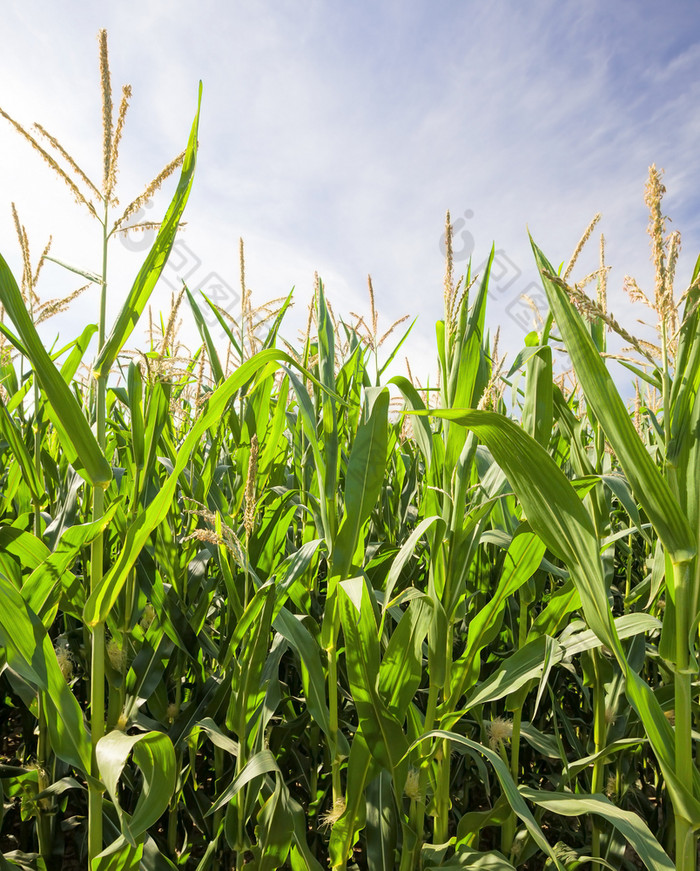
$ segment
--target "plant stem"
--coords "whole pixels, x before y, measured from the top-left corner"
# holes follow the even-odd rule
[[[449,790],[451,767],[451,753],[450,742],[446,739],[442,741],[436,757],[436,761],[438,768],[435,802],[436,806],[436,814],[434,822],[433,844],[443,844],[448,840],[449,824],[450,796]]]
[[[214,764],[215,786],[217,793],[220,788],[220,781],[223,773],[224,763],[223,750],[215,745],[214,750]],[[212,832],[215,837],[218,833],[223,817],[223,809],[219,808],[213,815]]]
[[[596,755],[605,749],[607,735],[607,726],[605,716],[605,692],[600,667],[600,650],[592,649],[591,656],[594,673],[593,703],[594,715],[594,751]],[[605,773],[605,763],[602,757],[595,759],[593,768],[591,792],[595,794],[603,793]],[[592,818],[592,856],[594,860],[601,858],[600,847],[600,829],[596,815]],[[603,867],[599,862],[594,861],[591,868],[598,869]]]
[[[675,596],[676,638],[676,670],[674,676],[675,708],[675,739],[676,773],[680,782],[692,795],[694,764],[692,742],[692,707],[690,661],[690,654],[688,641],[691,618],[689,610],[690,586],[690,562],[673,564]],[[695,871],[696,839],[689,821],[675,809],[676,853],[676,871]]]
[[[48,770],[51,748],[42,695],[39,691],[38,698],[38,733],[37,752],[38,774],[38,791],[43,792],[50,784]],[[38,805],[37,836],[40,856],[47,862],[51,854],[53,835],[52,813],[55,805],[54,797],[41,799]],[[34,447],[33,459],[38,479],[41,480],[41,443],[38,420],[40,399],[39,385],[35,374],[33,381],[34,411],[33,433]],[[33,499],[33,527],[35,537],[41,539],[40,501]]]
[[[48,788],[50,784],[48,770],[50,751],[50,743],[42,695],[39,691],[38,698],[38,733],[37,753],[38,775],[38,791],[41,792]],[[47,862],[52,852],[53,830],[52,818],[53,804],[52,798],[43,798],[38,801],[37,835],[40,856]]]
[[[412,869],[419,867],[420,853],[423,842],[425,811],[425,802],[422,797],[419,801],[415,802],[415,816],[412,821],[416,835],[416,842],[414,848],[410,853],[410,861],[407,860],[408,867]],[[424,724],[424,732],[428,732],[433,729],[435,721],[437,708],[438,688],[431,679],[429,690],[427,706]],[[420,765],[419,788],[420,797],[427,795],[427,790],[430,761],[425,761]],[[421,756],[425,759],[429,752],[429,739],[426,739],[421,746]]]
[[[443,740],[436,758],[437,767],[435,804],[437,809],[434,821],[433,844],[443,844],[449,839],[449,813],[451,805],[450,796],[451,766],[451,748],[449,740]],[[451,681],[450,669],[452,649],[453,627],[450,622],[445,640],[445,671],[444,686],[449,688]],[[432,713],[430,729],[434,727],[435,713]]]
[[[102,792],[96,755],[96,745],[104,735],[105,723],[105,625],[100,622],[92,630],[90,718],[92,751],[92,779],[89,784],[88,845],[88,867],[92,868],[93,859],[102,851]],[[101,290],[98,329],[98,354],[105,344],[106,327],[107,263],[108,237],[107,231],[109,205],[105,197],[104,210]],[[106,375],[96,378],[95,409],[96,437],[100,449],[104,451],[106,440]],[[90,591],[94,591],[102,580],[104,555],[103,534],[99,534],[91,544]],[[104,490],[99,487],[93,487],[92,519],[97,522],[104,514]]]
[[[522,704],[518,704],[513,713],[513,722],[511,740],[511,746],[510,769],[513,780],[517,785],[519,779],[519,760],[520,738],[522,719]],[[501,839],[501,849],[505,856],[510,856],[517,826],[517,817],[514,811],[511,811],[502,826]],[[519,650],[525,645],[528,632],[528,613],[529,599],[521,591],[519,597],[518,635],[517,648]]]
[[[329,704],[330,742],[332,784],[333,804],[342,797],[342,791],[340,775],[340,760],[338,752],[338,730],[339,726],[338,711],[337,672],[337,652],[336,641],[327,649],[328,661]]]
[[[105,629],[103,622],[93,627],[92,636],[91,698],[92,779],[88,782],[89,796],[88,835],[88,856],[90,869],[93,860],[102,850],[102,788],[99,781],[99,770],[96,757],[96,747],[104,732],[104,703]],[[95,550],[93,541],[93,560],[95,557]]]

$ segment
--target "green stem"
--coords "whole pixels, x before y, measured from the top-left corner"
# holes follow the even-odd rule
[[[408,843],[405,838],[400,857],[399,871],[414,871],[415,865],[417,848],[415,843]],[[423,798],[416,800],[411,800],[409,811],[409,821],[414,833],[413,837],[414,841],[420,843],[420,839],[415,835],[418,816],[419,816],[419,809],[423,804]]]
[[[88,867],[91,868],[93,859],[102,851],[102,797],[103,791],[99,781],[99,769],[96,757],[96,747],[104,732],[105,625],[99,622],[92,630],[91,702],[92,779],[88,782],[89,798],[88,827]],[[93,560],[96,555],[93,541]]]
[[[118,707],[117,718],[126,712],[126,692],[127,676],[132,655],[132,628],[131,621],[136,601],[136,573],[133,568],[128,574],[124,594],[124,607],[121,644],[122,648],[121,680],[118,693]]]
[[[510,769],[513,780],[517,785],[519,781],[519,761],[520,739],[522,720],[522,704],[518,704],[513,713],[513,721],[511,739],[511,748]],[[525,645],[529,629],[528,620],[528,608],[530,601],[522,589],[519,595],[518,637],[517,644],[518,651]],[[501,851],[508,857],[511,853],[517,827],[517,816],[512,810],[502,826],[501,835]]]
[[[436,807],[436,813],[434,821],[433,844],[443,844],[449,839],[449,814],[451,806],[450,795],[451,767],[451,748],[449,740],[444,740],[436,758],[437,767],[435,803]],[[444,655],[445,671],[444,686],[449,687],[451,683],[451,674],[453,626],[451,621],[446,634]],[[434,728],[435,713],[433,713],[430,728]],[[437,703],[438,692],[435,697]]]
[[[340,626],[340,615],[337,603],[337,582],[333,582],[329,587],[327,595],[326,606],[330,619],[330,625],[324,637],[324,641],[328,664],[329,731],[330,731],[328,746],[331,766],[332,790],[333,805],[343,797],[340,772],[342,759],[338,751],[339,717],[337,648]]]
[[[423,798],[427,793],[428,780],[430,761],[424,761],[420,765],[419,786],[419,793],[421,798],[413,804],[415,813],[412,819],[413,826],[416,836],[416,842],[413,850],[405,851],[409,854],[405,863],[402,856],[402,869],[408,868],[413,869],[418,868],[423,841],[425,817],[425,802]],[[424,724],[424,732],[430,732],[434,727],[435,723],[439,688],[431,680]],[[430,739],[425,739],[421,746],[421,756],[425,760],[430,751]]]
[[[177,831],[178,821],[177,798],[175,795],[170,803],[168,813],[167,844],[168,854],[171,860],[177,861]]]
[[[692,686],[690,668],[690,654],[688,641],[691,617],[689,610],[691,592],[690,587],[690,563],[673,564],[675,596],[676,634],[676,670],[674,676],[675,708],[675,740],[676,774],[681,784],[692,794],[694,786],[693,781],[694,766],[692,740]],[[689,820],[682,816],[676,807],[675,812],[676,851],[676,871],[696,871],[696,838]]]
[[[92,779],[89,783],[88,846],[88,867],[92,868],[92,861],[102,850],[103,841],[102,832],[102,799],[103,791],[100,784],[100,774],[96,756],[96,745],[105,733],[105,623],[99,623],[92,629],[91,650],[90,716],[92,753]],[[91,591],[96,589],[102,578],[103,570],[103,537],[99,534],[93,541],[91,547]],[[104,491],[99,488],[93,488],[93,520],[99,519],[103,515],[104,503]],[[98,397],[100,393],[101,378],[98,382]]]
[[[51,750],[42,694],[38,693],[38,740],[37,744],[38,786],[39,793],[45,791],[50,784],[48,769]],[[37,833],[39,852],[44,860],[48,862],[52,849],[53,830],[52,819],[55,802],[51,797],[39,800],[38,810]],[[38,420],[40,396],[39,386],[35,376],[33,382],[34,404],[34,416],[33,429],[34,451],[33,459],[39,480],[41,480],[41,443]],[[39,500],[33,500],[33,527],[35,536],[41,539],[41,527],[40,504]]]
[[[604,685],[600,669],[600,650],[594,649],[591,653],[594,675],[593,701],[594,713],[594,750],[595,754],[602,752],[606,746],[607,734],[607,725],[605,715],[605,694]],[[598,795],[603,792],[605,776],[605,760],[601,757],[595,760],[593,768],[591,792]],[[600,828],[595,815],[592,822],[592,858],[597,859],[601,858],[600,845]],[[600,869],[604,866],[594,861],[591,867]]]
[[[438,767],[436,782],[436,794],[435,798],[436,812],[434,823],[433,844],[445,844],[449,837],[449,812],[451,804],[449,791],[451,771],[451,750],[449,741],[446,739],[441,742],[441,746],[435,761]]]
[[[37,753],[38,775],[38,791],[42,792],[49,787],[50,781],[48,769],[50,752],[50,744],[42,694],[40,691],[38,697],[38,736]],[[39,852],[44,860],[48,862],[52,852],[53,830],[53,819],[54,803],[52,798],[45,798],[38,801],[37,837],[39,848]]]
[[[338,752],[338,732],[339,728],[338,705],[337,676],[337,657],[336,640],[331,645],[327,650],[328,658],[329,711],[331,768],[333,804],[342,797],[342,791],[340,773],[340,758]]]
[[[96,756],[96,747],[105,730],[105,623],[98,623],[92,630],[90,718],[92,753],[92,779],[89,783],[88,820],[88,868],[92,868],[95,857],[102,851],[103,838],[102,829],[103,795]],[[104,346],[106,334],[107,266],[109,205],[105,198],[104,209],[101,289],[98,331],[98,354]],[[106,440],[106,375],[96,379],[95,410],[96,436],[99,447],[104,451]],[[99,534],[91,544],[90,591],[94,591],[102,580],[104,553],[103,535]],[[97,521],[103,516],[105,493],[100,487],[93,487],[92,520]]]
[[[217,795],[220,788],[220,781],[223,773],[224,761],[223,750],[215,745],[214,750],[215,787]],[[212,829],[213,835],[216,836],[219,830],[220,825],[223,819],[223,808],[214,812]]]

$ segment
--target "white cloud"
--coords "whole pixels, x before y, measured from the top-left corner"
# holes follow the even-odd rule
[[[457,219],[472,210],[466,225],[476,241],[475,262],[483,261],[493,239],[516,265],[524,288],[535,276],[525,225],[553,261],[567,257],[593,213],[603,211],[611,274],[611,304],[626,317],[634,317],[619,291],[624,271],[650,281],[642,190],[649,163],[667,167],[667,208],[685,234],[681,278],[688,276],[700,238],[695,180],[698,176],[698,25],[686,16],[687,4],[641,15],[635,3],[573,5],[543,0],[529,4],[415,3],[382,2],[338,5],[319,2],[201,3],[195,15],[185,2],[123,3],[105,7],[32,0],[11,4],[5,19],[6,49],[0,60],[0,105],[26,123],[39,118],[100,177],[100,102],[95,35],[101,25],[109,29],[114,91],[125,81],[135,87],[123,148],[120,182],[127,200],[186,144],[200,77],[204,84],[199,163],[183,238],[201,261],[202,276],[216,271],[237,287],[237,237],[247,239],[249,282],[261,299],[298,286],[297,317],[302,320],[316,268],[323,275],[335,310],[365,309],[366,275],[371,272],[386,321],[407,313],[420,315],[414,342],[419,358],[432,346],[433,322],[441,316],[442,270],[439,240],[447,207]],[[0,128],[0,183],[0,250],[17,263],[8,202],[16,199],[37,250],[48,232],[56,234],[56,253],[95,268],[95,227],[77,217],[69,196],[6,125]],[[503,322],[504,342],[516,349],[524,333],[504,312],[518,283],[491,307],[490,323]],[[128,286],[135,258],[117,246],[114,307]],[[581,271],[595,261],[597,244],[592,246]],[[77,325],[86,317],[83,305],[74,314]]]

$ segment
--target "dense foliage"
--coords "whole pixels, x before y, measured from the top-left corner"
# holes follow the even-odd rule
[[[124,223],[109,223],[120,122],[115,130],[106,122],[104,183],[82,197],[104,228],[104,273],[89,277],[104,294],[100,318],[57,355],[48,355],[35,331],[39,301],[24,228],[17,221],[26,267],[19,283],[0,257],[0,297],[4,310],[0,390],[0,703],[3,867],[123,869],[291,868],[444,869],[636,868],[692,870],[696,860],[694,831],[700,826],[700,778],[693,746],[697,706],[700,342],[697,286],[673,299],[677,238],[664,239],[660,175],[652,168],[647,195],[657,279],[658,349],[628,336],[641,361],[625,363],[648,390],[627,410],[604,363],[607,325],[625,332],[605,310],[605,264],[598,270],[596,301],[532,246],[552,311],[505,372],[484,329],[489,273],[454,283],[448,249],[444,320],[437,324],[438,387],[428,392],[408,378],[385,376],[404,339],[389,351],[377,336],[376,313],[352,327],[334,318],[318,280],[306,336],[293,347],[278,338],[287,306],[257,319],[246,290],[238,319],[213,307],[227,345],[215,340],[193,295],[185,289],[146,355],[126,357],[123,350],[164,265],[192,184],[197,144],[195,121],[171,207],[120,315],[108,334],[104,320],[108,241]],[[178,307],[187,298],[202,338],[200,349],[183,364],[174,328]],[[577,380],[571,390],[553,376],[552,350],[565,343]],[[99,347],[88,380],[79,371],[95,333]]]

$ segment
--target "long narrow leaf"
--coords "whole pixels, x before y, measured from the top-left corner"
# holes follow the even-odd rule
[[[193,123],[176,192],[163,220],[154,242],[108,337],[98,356],[94,368],[94,373],[97,378],[106,377],[144,310],[150,296],[166,263],[173,245],[181,217],[188,199],[193,180],[196,162],[198,129],[201,103],[202,87],[200,82],[197,110]]]

